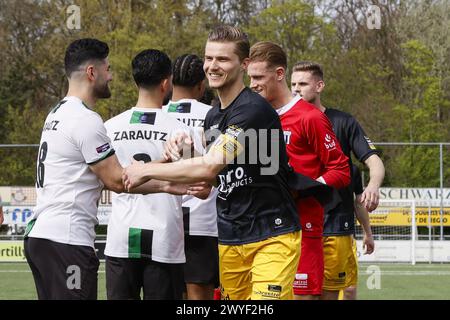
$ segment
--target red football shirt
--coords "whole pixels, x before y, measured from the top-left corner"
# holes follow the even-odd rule
[[[295,97],[291,102],[277,111],[280,117],[285,139],[290,164],[295,171],[314,179],[322,177],[326,184],[336,188],[341,188],[346,186],[351,182],[348,158],[344,155],[332,129],[332,126],[325,114],[311,104],[302,99]],[[302,236],[321,237],[323,230],[323,209],[319,202],[313,197],[308,197],[297,202],[297,208],[300,215],[303,233]]]

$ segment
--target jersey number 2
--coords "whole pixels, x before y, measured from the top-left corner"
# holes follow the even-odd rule
[[[38,155],[37,176],[37,188],[41,188],[44,186],[44,182],[45,170],[44,162],[46,158],[48,149],[48,145],[47,142],[43,142],[40,147],[39,150]]]

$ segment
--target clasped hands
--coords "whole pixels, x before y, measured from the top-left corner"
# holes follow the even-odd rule
[[[132,159],[131,164],[127,167],[123,169],[122,176],[122,181],[126,190],[128,191],[141,185],[153,178],[151,174],[146,174],[146,172],[152,172],[156,165],[160,165],[163,163],[179,161],[182,157],[193,149],[193,139],[185,132],[181,132],[169,138],[164,147],[163,157],[163,161],[152,162],[146,163]],[[208,196],[212,186],[206,182],[201,182],[190,184],[184,184],[168,181],[164,186],[164,192],[179,195],[192,195],[201,199],[206,199]]]

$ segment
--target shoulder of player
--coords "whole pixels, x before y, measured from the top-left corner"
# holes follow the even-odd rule
[[[197,100],[194,99],[190,101],[192,105],[196,108],[200,109],[201,110],[205,110],[206,112],[213,108],[213,106],[206,104]]]
[[[335,118],[341,119],[345,121],[356,121],[356,120],[351,114],[344,111],[339,110],[334,108],[329,108],[327,107],[325,111],[325,114],[328,116]]]
[[[64,116],[63,116],[66,120],[64,126],[69,129],[72,128],[78,130],[81,128],[89,129],[96,125],[104,124],[102,117],[96,112],[84,106],[78,106],[78,105],[74,108],[70,108],[62,110],[64,112]]]
[[[259,94],[252,91],[249,89],[243,92],[240,97],[236,100],[233,108],[235,112],[250,114],[263,114],[267,113],[276,114],[275,110],[273,108],[266,99],[265,99]]]
[[[127,110],[105,121],[105,126],[108,127],[109,127],[117,123],[121,123],[125,118],[128,119],[130,118],[132,110],[130,109]]]
[[[300,113],[301,115],[300,119],[304,120],[305,121],[311,121],[321,119],[326,119],[326,118],[325,114],[312,104],[302,99],[298,101],[296,105],[292,108],[294,112]]]

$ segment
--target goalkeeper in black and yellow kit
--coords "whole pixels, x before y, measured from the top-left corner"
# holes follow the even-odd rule
[[[140,184],[150,179],[159,179],[183,183],[193,183],[206,181],[219,184],[217,201],[220,273],[222,299],[293,299],[292,286],[300,254],[300,226],[295,204],[288,187],[288,176],[289,170],[281,125],[277,114],[265,99],[244,86],[243,77],[247,66],[250,46],[246,35],[236,27],[220,26],[210,33],[206,44],[204,68],[210,87],[218,91],[220,105],[210,110],[205,120],[206,141],[210,141],[210,150],[203,156],[165,164],[157,163],[135,163],[126,169],[124,175],[125,185],[129,187]],[[167,155],[172,160],[177,160],[179,156],[178,142],[188,142],[189,137],[179,137],[168,144]],[[202,187],[192,186],[192,194]]]

